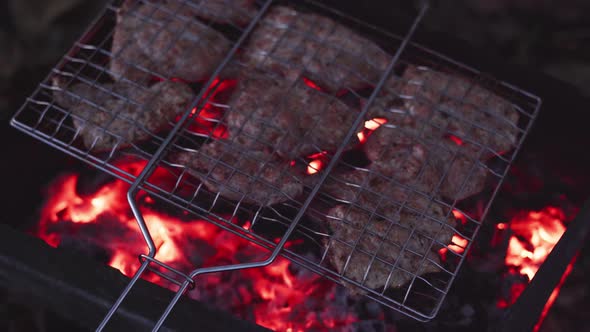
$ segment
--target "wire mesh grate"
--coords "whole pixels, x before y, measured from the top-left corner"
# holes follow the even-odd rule
[[[277,249],[288,258],[357,292],[422,321],[434,318],[459,269],[497,191],[539,110],[540,99],[412,42],[409,35],[397,36],[353,19],[314,1],[281,2],[269,0],[262,7],[249,1],[221,0],[208,2],[173,0],[160,2],[143,0],[118,2],[110,6],[25,103],[13,119],[12,125],[74,156],[138,186],[225,229],[270,249]],[[171,176],[166,182],[149,176],[137,179],[115,161],[130,157],[148,160]],[[276,247],[288,238],[301,238],[305,245],[294,248]],[[452,244],[460,240],[462,251]]]

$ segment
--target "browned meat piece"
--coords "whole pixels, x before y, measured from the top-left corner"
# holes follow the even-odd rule
[[[195,16],[220,23],[227,23],[237,25],[243,25],[248,23],[255,15],[257,10],[254,4],[254,0],[192,0],[188,1],[182,0],[177,0],[175,1],[186,2],[186,8]]]
[[[358,113],[337,99],[309,87],[304,84],[286,84],[255,74],[249,77],[243,76],[239,81],[237,89],[229,103],[230,109],[226,112],[230,138],[234,137],[239,143],[256,150],[276,151],[280,156],[292,158],[335,149],[343,143],[345,135],[353,125]],[[350,144],[357,144],[356,139]]]
[[[444,168],[448,170],[444,177],[440,190],[441,196],[454,200],[461,200],[481,192],[485,187],[488,172],[486,168],[481,162],[467,156],[458,155],[454,160],[452,158],[441,161],[445,164]]]
[[[414,185],[418,184],[423,191],[427,193],[437,192],[444,197],[454,200],[460,200],[481,192],[484,188],[488,172],[484,165],[474,157],[464,153],[460,146],[450,145],[429,139],[423,140],[418,138],[420,134],[412,131],[407,126],[404,130],[388,124],[384,124],[374,131],[368,138],[364,147],[367,157],[373,162],[368,168],[386,177],[391,177],[403,183]]]
[[[194,98],[192,90],[183,83],[167,81],[158,83],[149,88],[143,88],[123,83],[105,84],[94,86],[78,83],[63,88],[64,84],[55,78],[54,86],[59,89],[54,92],[54,96],[57,103],[72,113],[74,125],[82,138],[85,146],[96,151],[103,151],[115,148],[121,148],[147,139],[154,135],[188,107]]]
[[[238,145],[232,145],[227,141],[215,141],[203,146],[199,151],[182,153],[177,156],[175,162],[186,167],[188,172],[202,181],[209,190],[229,199],[246,203],[266,206],[291,200],[302,193],[303,185],[297,176],[291,172],[291,168],[288,163],[277,159],[271,155],[262,152],[248,151]]]
[[[374,131],[368,138],[364,147],[367,157],[372,162],[371,169],[376,171],[385,176],[394,178],[401,181],[415,180],[426,164],[428,157],[428,148],[419,142],[418,138],[399,128],[393,125],[386,123]]]
[[[181,2],[170,0],[155,3],[147,2],[125,3],[118,12],[117,25],[115,29],[112,48],[113,57],[110,70],[116,79],[127,74],[129,79],[140,80],[150,76],[145,73],[150,71],[164,78],[180,78],[190,81],[194,81],[205,78],[217,67],[230,49],[230,43],[222,34],[186,14],[186,5]]]
[[[394,76],[386,83],[386,91],[371,105],[368,113],[370,117],[386,117],[391,123],[401,126],[411,126],[420,131],[422,137],[442,141],[450,145],[456,145],[460,142],[463,153],[478,157],[482,148],[481,160],[487,159],[495,154],[501,154],[512,149],[516,144],[519,131],[517,125],[519,113],[509,102],[476,84],[466,79],[445,74],[423,67],[409,66],[401,78]]]
[[[306,76],[324,88],[333,91],[344,88],[355,89],[376,84],[391,59],[389,55],[372,42],[340,24],[328,18],[315,14],[302,13],[287,7],[278,6],[271,8],[258,27],[252,34],[248,45],[244,52],[246,62],[257,67],[275,71],[282,75],[289,81],[295,81],[302,75]]]
[[[485,187],[488,173],[488,169],[482,160],[477,159],[476,157],[465,152],[461,146],[449,145],[442,141],[437,142],[430,140],[428,144],[429,153],[432,157],[431,163],[436,170],[436,179],[437,183],[443,180],[438,189],[440,195],[451,200],[461,200],[481,192]]]
[[[343,202],[348,201],[352,204],[338,204],[327,212],[325,218],[333,233],[327,244],[327,257],[337,269],[340,274],[373,289],[396,287],[401,287],[415,276],[440,271],[437,250],[450,243],[455,223],[447,208],[429,199],[421,194],[375,177],[368,172],[359,170],[331,175],[331,180],[325,184],[323,190],[329,192],[329,195]]]
[[[137,1],[126,0],[117,11],[117,18],[116,25],[114,30],[111,51],[112,54],[109,66],[111,76],[116,80],[124,78],[131,81],[138,82],[146,82],[151,78],[150,69],[156,68],[150,60],[143,52],[139,46],[135,35],[142,24],[140,20],[128,12],[134,13],[137,9],[132,7],[137,6]]]
[[[482,152],[483,160],[495,154],[501,154],[515,147],[518,137],[518,125],[519,113],[509,102],[478,85],[466,79],[452,76],[421,67],[410,66],[403,75],[406,82],[401,90],[401,94],[405,99],[405,106],[418,117],[424,119],[430,118],[429,122],[440,129],[430,128],[431,133],[441,132],[445,135],[454,135],[463,141],[463,149],[474,155],[478,155],[483,146],[487,149]],[[457,143],[447,139],[448,144]]]

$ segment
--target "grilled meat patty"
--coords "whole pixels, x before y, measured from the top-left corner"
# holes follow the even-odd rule
[[[384,176],[393,178],[403,183],[420,183],[421,188],[429,193],[435,193],[452,200],[460,200],[481,192],[484,188],[488,172],[483,163],[470,154],[465,154],[461,147],[430,139],[421,138],[424,134],[416,131],[409,127],[402,128],[386,123],[375,130],[368,138],[364,147],[366,155],[371,162],[370,169]]]
[[[355,89],[376,84],[392,57],[374,43],[342,25],[326,17],[311,13],[303,13],[287,7],[277,6],[271,8],[259,25],[253,32],[244,53],[247,64],[276,72],[289,81],[295,81],[305,76],[329,91],[334,91],[345,88]]]
[[[255,15],[257,10],[254,4],[254,0],[179,0],[174,0],[178,2],[185,2],[186,10],[193,15],[201,18],[219,23],[223,23],[241,26],[247,24]]]
[[[179,78],[190,81],[195,81],[205,78],[212,73],[230,49],[230,42],[219,32],[195,19],[186,5],[181,2],[170,0],[155,2],[146,1],[132,2],[126,1],[118,11],[117,24],[114,31],[110,69],[114,78],[119,79],[123,77],[137,81],[149,79],[152,73],[163,78]]]
[[[116,148],[121,148],[148,139],[162,129],[178,115],[185,111],[195,97],[192,91],[185,83],[167,81],[159,82],[148,88],[141,87],[122,82],[101,84],[94,86],[83,83],[77,83],[67,86],[57,78],[53,80],[55,88],[54,97],[57,103],[72,113],[74,126],[79,133],[86,147],[90,148],[95,151],[104,151]]]
[[[449,75],[423,67],[409,66],[400,78],[393,75],[388,81],[383,94],[371,105],[368,114],[373,117],[384,117],[397,126],[410,126],[421,132],[423,138],[444,142],[449,145],[460,145],[463,153],[485,160],[496,154],[501,154],[514,148],[517,142],[519,130],[517,126],[519,113],[509,102],[477,84],[463,78]]]
[[[390,176],[402,181],[414,180],[422,170],[428,158],[428,150],[426,146],[418,141],[417,137],[411,135],[388,123],[377,128],[368,138],[364,147],[368,159],[372,162],[371,167],[376,171],[386,176]]]
[[[281,156],[287,158],[294,158],[320,152],[326,150],[333,150],[342,144],[347,133],[358,116],[358,112],[337,99],[317,90],[313,89],[302,83],[296,83],[292,84],[279,81],[260,75],[255,74],[247,77],[243,75],[239,80],[237,88],[229,102],[230,106],[226,113],[230,138],[235,137],[240,144],[258,151],[275,151]],[[350,144],[355,144],[359,141],[353,140]]]
[[[325,213],[325,219],[332,232],[330,240],[326,242],[328,258],[342,276],[360,283],[369,288],[377,289],[403,286],[415,276],[440,271],[440,261],[436,250],[450,243],[453,233],[454,220],[446,207],[413,190],[399,186],[364,170],[356,170],[347,172],[332,174],[322,189],[324,193],[340,202]],[[354,286],[351,291],[359,291]]]
[[[296,174],[292,172],[289,163],[281,160],[272,155],[256,151],[251,151],[228,141],[215,141],[201,147],[197,152],[186,152],[178,154],[175,158],[176,163],[186,166],[189,173],[202,181],[209,190],[231,200],[265,206],[291,200],[302,193],[303,184]]]

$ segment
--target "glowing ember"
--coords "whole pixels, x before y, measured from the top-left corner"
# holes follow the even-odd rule
[[[188,129],[191,132],[223,139],[228,138],[228,132],[224,125],[221,124],[219,120],[223,114],[223,109],[215,105],[221,101],[218,99],[223,99],[223,94],[235,87],[237,81],[228,79],[223,81],[218,78],[216,78],[204,93],[202,100],[206,102],[198,114],[194,119],[192,123],[189,124]],[[195,107],[191,112],[193,116],[198,113]],[[176,121],[179,121],[181,116],[178,116]]]
[[[371,132],[375,130],[387,122],[387,119],[383,118],[373,118],[373,119],[366,121],[365,122],[364,129],[358,133],[357,132],[357,137],[361,143],[364,143]]]
[[[323,165],[322,160],[318,159],[314,160],[312,160],[308,165],[307,169],[307,173],[311,175],[316,173],[321,169]]]
[[[371,120],[365,122],[365,128],[372,131],[376,130],[378,127],[387,122],[387,120],[383,118],[375,118]]]
[[[457,145],[462,146],[464,143],[462,139],[454,135],[448,135],[448,138],[452,141]]]
[[[329,154],[325,151],[324,151],[310,155],[306,157],[309,160],[306,172],[307,172],[307,174],[311,175],[315,174],[321,170],[325,164],[327,158],[327,154]]]
[[[505,261],[506,265],[518,271],[519,273],[527,276],[530,281],[533,278],[538,269],[565,231],[565,227],[563,221],[565,218],[564,213],[559,209],[552,207],[547,207],[538,212],[533,211],[519,214],[514,217],[509,224],[513,234],[510,239],[507,255]]]
[[[194,290],[190,291],[187,295],[232,312],[245,319],[255,319],[256,323],[276,331],[327,331],[343,329],[358,320],[355,309],[344,301],[335,301],[337,286],[313,273],[293,266],[291,262],[280,257],[271,266],[224,274],[209,274],[199,277]],[[116,180],[103,185],[91,195],[79,195],[76,189],[80,182],[78,175],[70,174],[60,178],[48,190],[48,200],[43,208],[37,234],[52,246],[58,246],[68,235],[81,243],[100,248],[108,254],[108,264],[131,277],[139,266],[138,255],[147,252],[146,245],[126,201],[127,182]],[[268,252],[204,220],[191,220],[184,216],[178,217],[163,213],[153,207],[154,199],[141,192],[142,212],[157,249],[156,258],[177,269],[187,272],[199,266],[210,266],[261,260],[267,257]],[[175,289],[174,284],[149,271],[142,277],[152,282]],[[127,172],[136,176],[146,162],[130,162],[118,165]],[[155,175],[158,181],[165,181],[164,173],[157,169]],[[246,230],[250,230],[251,224],[247,222],[240,226]],[[296,245],[291,241],[288,246]]]
[[[497,229],[503,231],[508,229],[512,231],[504,264],[510,268],[510,272],[524,276],[530,282],[566,229],[564,225],[565,215],[561,209],[549,206],[539,211],[522,212],[518,214],[508,223],[500,223],[496,225]],[[545,317],[556,298],[563,283],[571,271],[573,264],[572,260],[564,273],[560,282],[553,291],[545,306],[534,331],[538,331]],[[497,303],[498,308],[507,308],[515,302],[526,287],[526,283],[513,283],[506,298],[500,298]]]
[[[463,238],[459,235],[455,234],[452,239],[452,243],[448,246],[450,250],[451,250],[459,254],[464,253],[465,249],[468,244],[468,240]]]
[[[305,77],[303,77],[303,80],[306,85],[311,88],[320,91],[322,91],[322,88],[316,84],[316,83],[309,79]]]
[[[467,224],[467,217],[461,212],[459,210],[453,209],[452,212],[453,216],[464,225]]]
[[[445,260],[448,250],[450,250],[454,252],[459,255],[460,255],[465,251],[467,244],[468,246],[469,241],[466,239],[457,234],[454,234],[452,238],[451,243],[446,247],[442,248],[438,251],[443,260]]]

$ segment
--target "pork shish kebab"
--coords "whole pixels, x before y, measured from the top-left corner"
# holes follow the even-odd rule
[[[149,138],[163,129],[179,115],[186,111],[195,97],[190,87],[183,83],[168,81],[159,82],[148,88],[123,82],[107,83],[96,85],[90,85],[80,82],[67,86],[62,79],[55,77],[53,80],[55,101],[62,107],[71,112],[75,129],[79,132],[85,146],[97,152],[109,150],[116,147],[121,148],[126,147],[133,143],[138,143]]]
[[[117,15],[117,23],[115,27],[111,52],[110,69],[111,75],[117,80],[124,78],[137,82],[145,82],[155,75],[165,79],[180,78],[189,81],[195,81],[206,78],[220,63],[230,49],[230,42],[224,35],[196,19],[187,4],[183,2],[170,0],[160,1],[136,1],[126,0],[118,10]]]
[[[243,54],[247,64],[274,71],[289,81],[294,81],[304,76],[310,79],[329,91],[333,92],[340,89],[355,89],[375,85],[391,60],[391,56],[384,51],[371,41],[329,18],[317,14],[300,12],[288,7],[278,6],[271,8],[253,32]]]

